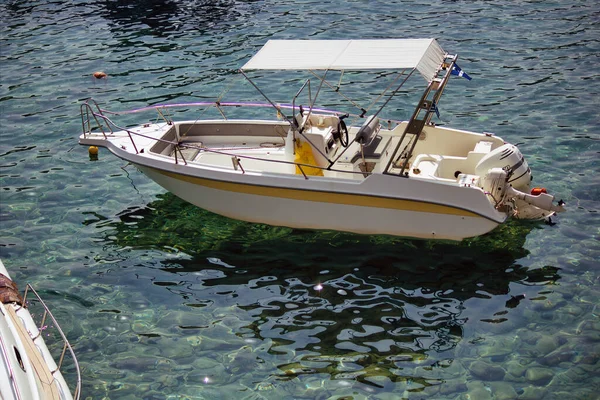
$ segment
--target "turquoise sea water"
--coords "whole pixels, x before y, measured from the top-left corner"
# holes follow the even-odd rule
[[[294,1],[106,1],[2,1],[0,7],[0,256],[19,285],[31,282],[53,309],[78,354],[83,376],[83,398],[138,399],[428,399],[597,399],[600,392],[600,73],[600,6],[591,1]],[[457,244],[295,230],[232,221],[188,205],[164,191],[131,166],[102,150],[98,162],[88,161],[87,149],[78,145],[80,103],[93,96],[103,107],[117,111],[159,103],[213,100],[226,90],[236,71],[269,38],[333,38],[436,37],[447,51],[460,54],[459,64],[474,80],[452,79],[440,106],[442,123],[469,130],[493,132],[519,146],[529,162],[537,183],[566,201],[569,208],[554,225],[511,223],[483,237]],[[109,79],[93,80],[93,71],[106,71]]]

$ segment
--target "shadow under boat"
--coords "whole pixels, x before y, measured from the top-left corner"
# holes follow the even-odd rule
[[[85,225],[96,224],[102,228],[109,226],[116,230],[113,241],[120,246],[160,249],[171,248],[193,255],[208,251],[237,252],[251,251],[260,245],[270,246],[275,242],[278,249],[285,251],[286,244],[292,244],[292,250],[303,244],[327,244],[329,254],[336,252],[335,257],[353,259],[366,250],[375,254],[382,255],[390,253],[400,258],[414,250],[425,263],[438,263],[456,256],[480,261],[510,265],[515,260],[526,256],[529,252],[524,247],[527,235],[533,230],[544,226],[542,222],[536,221],[512,220],[500,226],[488,234],[458,242],[438,240],[411,239],[381,235],[365,235],[333,231],[301,230],[246,222],[227,218],[196,207],[169,193],[164,193],[157,196],[156,200],[143,207],[132,207],[122,211],[112,218],[92,212],[85,212]],[[361,246],[377,246],[367,250]],[[437,253],[443,253],[444,257],[440,258]]]
[[[540,286],[560,279],[559,269],[551,266],[531,270],[517,262],[529,253],[524,247],[527,234],[538,225],[513,220],[486,235],[458,243],[452,242],[401,239],[387,236],[370,236],[328,231],[303,231],[231,220],[202,210],[166,193],[145,207],[125,210],[112,220],[92,213],[86,223],[102,228],[103,242],[138,250],[157,249],[167,252],[159,269],[173,274],[173,282],[152,282],[182,297],[186,306],[202,308],[211,306],[206,300],[207,287],[212,296],[226,296],[231,305],[246,311],[253,321],[237,333],[240,337],[272,340],[274,344],[269,352],[275,355],[302,352],[307,354],[279,366],[281,372],[272,379],[287,380],[305,374],[328,374],[334,379],[354,379],[377,387],[377,379],[384,377],[394,382],[408,378],[401,370],[418,365],[447,368],[453,360],[447,356],[464,337],[465,301],[477,298],[492,299],[500,310],[505,303],[501,318],[481,312],[484,322],[503,322],[511,309],[517,307],[522,298],[510,296],[511,283]],[[411,378],[423,388],[440,383],[425,376]],[[305,330],[310,332],[311,340],[300,345],[292,339]],[[352,371],[346,370],[347,363],[353,364]],[[191,257],[180,257],[182,252]],[[272,294],[265,297],[265,290]]]

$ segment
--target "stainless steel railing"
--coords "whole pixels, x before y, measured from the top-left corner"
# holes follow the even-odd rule
[[[71,360],[76,372],[76,381],[74,391],[72,389],[73,399],[77,400],[80,398],[81,388],[81,374],[79,364],[73,349],[57,321],[43,300],[31,285],[27,283],[23,298],[23,304],[27,304],[27,298],[30,294],[36,297],[34,301],[38,301],[43,308],[44,309],[41,322],[39,324],[34,320],[37,326],[38,332],[36,336],[31,338],[34,340],[41,335],[44,330],[49,329],[46,323],[49,316],[53,324],[52,326],[58,333],[62,341],[62,349],[60,357],[57,363],[57,368],[51,372],[53,376],[59,371],[67,382],[62,370],[67,350],[70,355]]]

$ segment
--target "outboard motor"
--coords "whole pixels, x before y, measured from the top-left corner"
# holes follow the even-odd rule
[[[486,155],[481,159],[475,168],[475,174],[484,177],[492,168],[501,168],[508,172],[508,184],[512,185],[515,189],[522,191],[529,192],[531,180],[531,172],[528,164],[519,150],[516,146],[509,144],[504,144]]]
[[[508,187],[507,180],[508,175],[506,171],[502,168],[492,168],[487,170],[485,174],[481,176],[482,188],[485,192],[490,194],[493,198],[497,207],[505,198],[506,192]]]
[[[475,173],[481,177],[481,187],[493,200],[495,207],[499,209],[508,207],[508,210],[512,210],[514,217],[521,219],[535,219],[548,218],[558,212],[564,211],[564,202],[559,200],[558,205],[553,205],[554,197],[541,190],[537,193],[530,193],[531,172],[527,163],[517,147],[509,144],[505,144],[484,156],[475,168]]]

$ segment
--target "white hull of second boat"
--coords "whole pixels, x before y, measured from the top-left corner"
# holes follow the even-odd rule
[[[416,238],[460,240],[489,232],[505,220],[506,216],[494,210],[489,202],[479,190],[447,186],[414,180],[403,179],[399,182],[397,177],[373,176],[367,179],[381,181],[369,186],[385,187],[389,180],[397,185],[405,185],[404,191],[408,193],[422,193],[419,198],[373,195],[355,192],[351,194],[333,191],[320,191],[301,187],[304,179],[287,179],[298,184],[280,187],[252,184],[249,174],[243,174],[245,183],[206,178],[170,172],[138,164],[138,168],[150,178],[175,195],[190,203],[209,211],[235,219],[301,229],[327,229],[365,234],[384,234]],[[443,189],[446,200],[452,197],[448,192],[456,191],[456,206],[435,203],[435,190]],[[459,207],[467,202],[471,197],[473,209],[469,210]],[[264,177],[256,176],[258,182],[265,182]],[[376,191],[373,193],[384,193],[387,191]],[[472,190],[471,196],[466,193]]]
[[[80,387],[80,377],[79,368],[74,353],[70,353],[74,362],[78,378],[77,386],[73,395],[59,368],[44,340],[44,336],[33,319],[28,307],[23,306],[15,302],[10,301],[5,304],[0,303],[0,347],[2,351],[0,355],[0,398],[8,400],[29,399],[33,400],[38,399],[57,399],[64,400],[79,399]],[[4,275],[5,279],[11,279],[2,261],[0,259],[0,274]],[[50,329],[61,329],[55,324],[54,317],[51,316],[47,319],[55,325]],[[68,347],[71,352],[71,347],[63,336],[66,345],[63,349],[63,358]],[[62,366],[62,357],[60,362]]]

